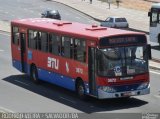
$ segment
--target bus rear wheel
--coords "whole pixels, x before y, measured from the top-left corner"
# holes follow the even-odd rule
[[[34,64],[31,68],[31,79],[34,83],[38,84],[39,82],[37,69],[35,65]]]
[[[82,80],[79,80],[77,83],[77,94],[80,99],[85,100],[87,99],[87,95],[85,93],[85,88],[84,84]]]

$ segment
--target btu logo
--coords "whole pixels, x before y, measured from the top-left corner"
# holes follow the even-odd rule
[[[59,60],[54,58],[48,57],[48,65],[46,65],[50,68],[52,68],[58,70],[59,68]]]

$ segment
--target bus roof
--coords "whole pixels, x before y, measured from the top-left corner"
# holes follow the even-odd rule
[[[83,36],[95,38],[99,38],[111,36],[125,35],[138,34],[143,34],[144,36],[144,33],[129,31],[117,29],[104,27],[99,26],[95,25],[89,25],[75,22],[71,22],[58,20],[46,18],[27,18],[29,19],[25,19],[13,20],[11,23],[12,25],[19,26],[23,28],[23,26],[34,30],[34,29],[38,29],[43,31],[44,30],[50,32],[60,32],[66,34],[70,34]]]
[[[160,8],[160,3],[154,3],[153,5],[152,3],[152,8]]]

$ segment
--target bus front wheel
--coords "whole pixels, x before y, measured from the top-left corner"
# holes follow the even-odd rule
[[[87,95],[85,93],[85,88],[84,84],[82,80],[79,80],[77,83],[77,93],[79,98],[83,100],[86,100],[87,99]]]
[[[31,79],[34,83],[38,84],[39,82],[38,78],[38,74],[37,69],[35,65],[34,64],[31,68]]]

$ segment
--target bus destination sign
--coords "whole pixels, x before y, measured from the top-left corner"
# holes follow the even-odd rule
[[[126,38],[121,37],[123,38],[109,38],[109,43],[111,44],[115,44],[128,43],[136,43],[137,41],[136,37],[124,37]]]
[[[101,38],[100,40],[100,44],[99,42],[100,46],[104,46],[117,45],[127,45],[132,44],[137,45],[141,43],[146,43],[146,37],[143,35],[136,35],[134,36],[121,36],[115,37],[117,36],[113,37],[109,37]]]

